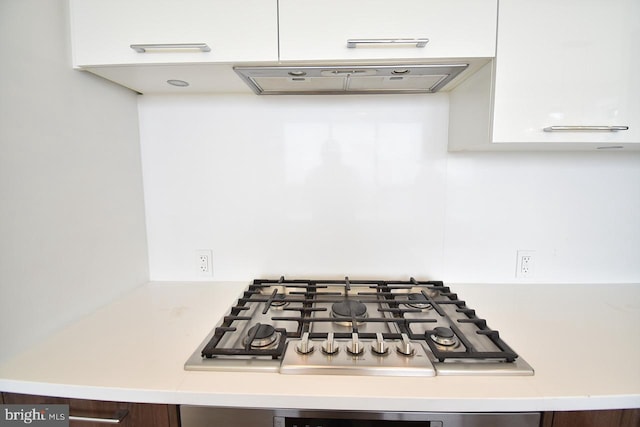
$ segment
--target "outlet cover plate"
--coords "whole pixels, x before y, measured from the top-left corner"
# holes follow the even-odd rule
[[[535,269],[535,250],[517,250],[516,271],[516,278],[521,278],[526,279],[534,277]]]
[[[195,251],[195,264],[196,272],[197,276],[202,277],[213,277],[212,260],[212,251],[208,249],[201,249]]]

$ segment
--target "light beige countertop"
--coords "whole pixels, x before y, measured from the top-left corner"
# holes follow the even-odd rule
[[[0,365],[0,391],[118,401],[245,407],[417,411],[523,411],[640,408],[640,284],[591,285],[473,284],[447,284],[493,328],[499,330],[501,337],[535,369],[535,376],[495,377],[391,377],[316,375],[288,375],[273,373],[184,371],[183,364],[247,286],[246,282],[155,283],[151,282],[67,327]]]

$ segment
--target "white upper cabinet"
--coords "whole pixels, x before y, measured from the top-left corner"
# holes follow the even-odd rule
[[[215,63],[241,61],[276,61],[278,56],[277,0],[246,0],[238,1],[216,0],[70,0],[73,56],[74,67],[127,64]]]
[[[495,46],[497,11],[497,0],[279,0],[280,61],[319,61],[454,58],[490,58],[495,56]]]
[[[640,52],[637,41],[640,36],[640,2],[636,0],[504,0],[500,2],[496,60],[493,70],[487,68],[459,86],[451,95],[450,149],[568,149],[613,148],[638,149],[640,141]]]

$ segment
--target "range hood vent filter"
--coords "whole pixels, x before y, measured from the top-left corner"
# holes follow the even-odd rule
[[[442,88],[468,67],[468,64],[431,64],[427,65],[411,65],[393,66],[389,65],[373,66],[307,66],[299,67],[283,66],[261,67],[234,67],[235,71],[252,89],[256,94],[263,95],[292,94],[352,94],[375,93],[431,93],[436,92]]]

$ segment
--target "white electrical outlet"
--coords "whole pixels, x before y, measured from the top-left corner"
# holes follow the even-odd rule
[[[196,272],[198,276],[203,277],[212,277],[213,273],[212,266],[212,250],[196,250]]]
[[[531,250],[517,250],[516,276],[518,278],[530,278],[534,277],[535,268],[535,251]]]

